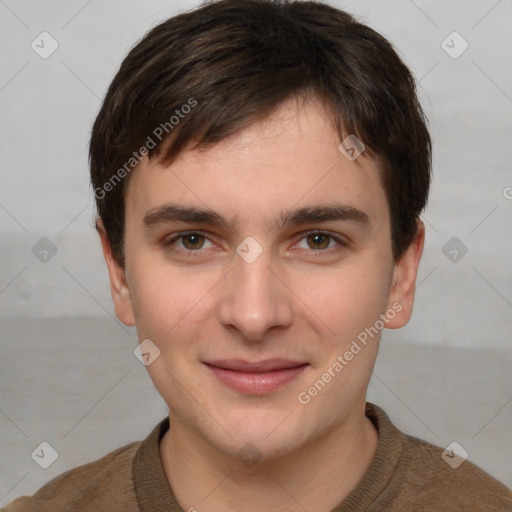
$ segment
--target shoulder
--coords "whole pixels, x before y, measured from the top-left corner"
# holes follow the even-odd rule
[[[138,511],[138,507],[133,506],[137,503],[133,483],[132,466],[135,455],[142,442],[138,441],[121,447],[94,461],[73,468],[52,479],[31,496],[22,496],[9,503],[1,512],[50,512],[64,511],[69,512],[92,509],[114,510],[114,503],[116,508],[125,512]]]
[[[407,454],[408,462],[405,477],[409,491],[418,511],[447,510],[455,511],[472,510],[472,512],[512,512],[512,491],[502,483],[468,460],[460,457],[451,450],[447,450],[406,434]]]
[[[512,491],[502,483],[474,464],[467,458],[459,457],[455,451],[442,448],[401,431],[393,424],[384,410],[374,404],[367,402],[366,413],[376,427],[379,434],[379,443],[375,457],[366,481],[366,494],[369,488],[378,495],[372,497],[372,505],[368,510],[383,512],[392,511],[436,512],[440,511],[461,512],[512,512]]]

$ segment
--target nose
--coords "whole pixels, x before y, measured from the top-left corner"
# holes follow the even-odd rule
[[[272,328],[276,329],[290,327],[293,317],[292,307],[293,295],[287,286],[285,277],[280,275],[278,262],[272,262],[272,256],[269,251],[264,250],[254,261],[250,262],[237,254],[233,257],[233,265],[231,270],[224,279],[224,284],[219,302],[218,315],[220,322],[227,328],[240,330],[240,336],[249,341],[258,341],[264,339],[267,332]]]

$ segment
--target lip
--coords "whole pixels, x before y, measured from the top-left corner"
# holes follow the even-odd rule
[[[239,359],[225,359],[204,363],[212,372],[219,381],[231,388],[242,393],[253,394],[262,394],[272,392],[282,387],[296,379],[305,369],[309,364],[283,359],[271,359],[254,362],[250,362]]]
[[[206,364],[216,367],[224,369],[249,373],[269,372],[272,371],[297,367],[307,363],[280,358],[273,358],[264,360],[251,362],[241,359],[222,359],[206,362]]]

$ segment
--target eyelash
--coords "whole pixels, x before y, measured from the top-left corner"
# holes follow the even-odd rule
[[[338,244],[337,247],[329,249],[311,249],[312,252],[318,255],[322,253],[332,254],[340,251],[347,247],[348,243],[338,237],[327,231],[312,230],[304,233],[298,242],[299,242],[311,235],[317,234],[327,236]],[[164,242],[164,247],[169,247],[175,244],[175,242],[186,237],[186,236],[194,234],[200,235],[211,241],[206,233],[201,231],[188,231],[179,233]],[[201,254],[201,249],[193,250],[183,249],[175,247],[173,250],[178,253],[183,254],[189,257],[194,257]]]

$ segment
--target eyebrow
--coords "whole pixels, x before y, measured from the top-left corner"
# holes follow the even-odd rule
[[[364,211],[349,205],[334,203],[308,206],[280,212],[278,227],[292,226],[333,221],[351,221],[366,227],[370,227],[370,218]],[[213,210],[168,203],[147,212],[143,220],[144,225],[149,228],[161,224],[170,223],[174,221],[203,224],[215,227],[221,226],[231,230],[236,226],[236,222],[231,222],[217,212]]]

